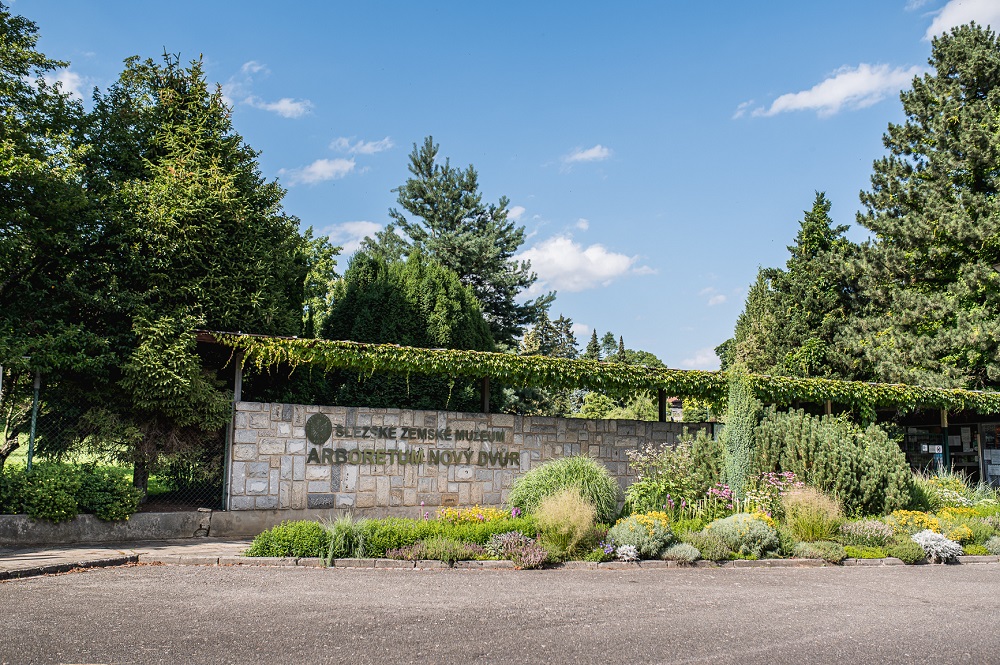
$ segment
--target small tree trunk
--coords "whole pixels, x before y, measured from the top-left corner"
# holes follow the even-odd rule
[[[20,445],[16,434],[13,438],[6,440],[4,444],[0,448],[0,473],[2,473],[5,465],[6,460]]]
[[[145,503],[147,499],[148,484],[149,478],[149,468],[144,458],[136,461],[134,465],[133,480],[133,485],[139,490],[141,495],[140,499],[140,503]]]

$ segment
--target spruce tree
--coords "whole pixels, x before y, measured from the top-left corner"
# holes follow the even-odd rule
[[[855,266],[869,301],[864,316],[857,321],[843,349],[857,349],[852,369],[875,380],[947,387],[994,388],[1000,385],[1000,222],[1000,169],[1000,43],[994,31],[972,24],[956,28],[932,41],[931,71],[913,80],[913,87],[900,95],[906,118],[902,124],[890,124],[883,141],[890,154],[875,162],[871,189],[860,196],[866,209],[857,221],[874,234]]]
[[[598,338],[596,329],[592,331],[591,338],[582,357],[588,360],[600,361],[602,357],[601,354],[601,347]]]
[[[717,348],[724,369],[731,364],[740,363],[755,372],[807,377],[812,376],[843,378],[837,341],[840,331],[855,309],[856,285],[843,271],[843,265],[857,248],[843,236],[848,226],[835,226],[829,216],[831,205],[823,193],[817,192],[811,209],[806,211],[793,245],[788,247],[790,256],[784,268],[762,268],[748,293],[744,311],[738,319],[732,341]]]

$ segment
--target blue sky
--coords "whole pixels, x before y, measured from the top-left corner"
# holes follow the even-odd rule
[[[220,83],[234,108],[234,126],[260,154],[262,173],[288,187],[285,209],[350,251],[362,236],[384,226],[396,196],[389,191],[405,181],[411,145],[432,134],[454,166],[475,165],[487,200],[505,195],[528,236],[524,249],[544,288],[559,291],[552,312],[573,318],[582,347],[594,328],[623,336],[627,346],[652,352],[672,367],[716,369],[713,348],[730,336],[758,267],[783,265],[803,212],[819,189],[832,200],[834,222],[852,224],[851,238],[864,238],[854,221],[860,191],[868,186],[872,162],[885,153],[880,139],[888,123],[903,120],[897,93],[927,67],[931,36],[968,20],[1000,26],[998,0],[904,0],[668,3],[412,2],[381,3],[143,2],[102,0],[17,0],[10,8],[39,24],[43,52],[72,63],[58,78],[85,96],[114,82],[127,56],[158,57],[165,50],[188,60],[202,55],[209,78]]]

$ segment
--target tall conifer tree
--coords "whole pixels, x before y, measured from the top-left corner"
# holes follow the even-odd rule
[[[931,71],[914,79],[912,88],[900,94],[906,119],[902,124],[890,124],[883,140],[890,154],[875,162],[871,190],[861,194],[866,211],[858,215],[858,221],[875,236],[863,249],[861,260],[855,264],[870,302],[844,350],[859,349],[853,360],[855,372],[869,372],[870,379],[935,386],[997,387],[1000,383],[1000,152],[1000,43],[994,32],[973,24],[955,28],[932,41]]]

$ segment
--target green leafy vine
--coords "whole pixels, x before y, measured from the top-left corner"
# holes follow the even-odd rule
[[[506,384],[557,389],[589,389],[612,395],[629,395],[642,390],[664,390],[670,396],[696,398],[718,403],[724,400],[727,393],[727,378],[724,372],[655,368],[589,360],[517,355],[467,350],[430,349],[346,341],[269,337],[232,333],[201,331],[221,344],[244,353],[244,362],[263,370],[279,364],[316,366],[328,370],[348,369],[369,374],[377,371],[407,374],[413,373],[476,378],[486,377]],[[907,412],[922,407],[991,414],[1000,413],[1000,393],[957,389],[930,388],[897,384],[886,384],[750,374],[747,380],[761,402],[785,405],[798,401],[816,403],[832,402],[869,415],[877,408],[897,408]]]

